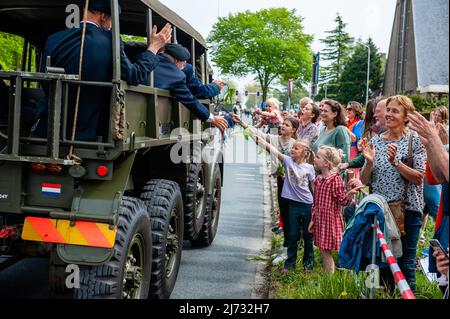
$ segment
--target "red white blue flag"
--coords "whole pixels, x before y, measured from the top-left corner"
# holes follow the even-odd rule
[[[57,197],[61,195],[61,184],[55,184],[43,183],[42,186],[42,194],[46,196],[52,196]]]

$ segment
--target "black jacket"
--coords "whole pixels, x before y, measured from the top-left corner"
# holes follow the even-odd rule
[[[106,136],[109,125],[109,112],[111,93],[111,89],[86,86],[82,86],[81,90],[79,111],[76,135],[77,140],[93,141],[98,136]],[[82,76],[83,81],[111,82],[113,69],[112,60],[112,32],[104,30],[88,22],[86,32]],[[45,49],[44,56],[51,56],[51,66],[64,68],[67,74],[78,74],[79,65],[82,28],[64,30],[50,36],[47,41]],[[133,65],[123,52],[123,44],[121,43],[122,50],[121,63],[121,78],[133,86],[144,82],[148,74],[158,65],[158,59],[153,53],[146,51],[139,56]],[[39,122],[34,134],[45,138],[47,134],[47,121],[48,87],[44,86],[47,97],[40,101],[35,114]],[[69,109],[67,137],[71,137],[73,119],[76,97],[76,86],[71,86],[69,94]]]
[[[199,102],[194,96],[189,89],[186,82],[186,75],[173,63],[169,59],[158,53],[159,63],[154,72],[154,87],[169,90],[176,99],[185,106],[200,120],[205,121],[209,119],[210,115],[208,108]]]

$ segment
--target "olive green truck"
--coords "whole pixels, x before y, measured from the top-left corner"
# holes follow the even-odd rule
[[[156,0],[123,0],[120,16],[117,0],[112,0],[113,80],[107,83],[81,81],[77,74],[66,74],[65,70],[51,67],[51,57],[43,56],[46,39],[50,35],[65,28],[70,6],[74,4],[82,8],[85,1],[69,0],[5,0],[0,2],[0,32],[24,38],[20,67],[15,71],[0,70],[0,79],[7,91],[7,102],[0,106],[7,109],[7,115],[0,123],[0,256],[4,260],[0,265],[0,271],[29,256],[49,256],[49,286],[54,292],[70,294],[75,298],[169,298],[174,287],[180,264],[183,241],[188,240],[195,247],[207,247],[213,242],[218,228],[223,174],[222,136],[218,130],[196,120],[187,108],[177,102],[167,91],[154,88],[151,75],[148,85],[130,86],[120,78],[120,39],[145,39],[155,24],[160,30],[168,21],[173,27],[173,40],[191,50],[191,62],[204,83],[209,83],[211,70],[208,63],[206,44],[202,36],[180,17]],[[68,116],[68,90],[73,87],[97,86],[111,89],[109,133],[93,141],[77,141],[67,135],[67,127],[73,119]],[[48,138],[35,137],[24,124],[28,111],[23,105],[33,105],[43,94],[42,83],[48,84]],[[68,280],[68,269],[78,269],[78,283]],[[201,102],[214,113],[211,100]],[[45,72],[37,72],[44,63],[48,63]]]

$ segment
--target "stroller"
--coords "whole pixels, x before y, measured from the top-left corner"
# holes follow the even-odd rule
[[[372,194],[364,197],[356,206],[355,212],[346,225],[344,234],[339,254],[339,259],[338,264],[340,268],[350,269],[358,273],[362,270],[369,271],[371,270],[387,268],[390,266],[393,271],[391,264],[393,260],[389,260],[385,257],[391,255],[397,259],[402,256],[402,250],[401,235],[394,218],[385,199],[381,195]],[[383,251],[381,245],[377,244],[379,238],[381,243],[386,243],[391,252],[387,254]],[[373,299],[375,284],[370,286],[370,294],[369,299]],[[379,237],[381,232],[384,238]]]

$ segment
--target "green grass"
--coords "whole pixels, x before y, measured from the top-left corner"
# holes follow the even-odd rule
[[[282,236],[273,235],[272,242],[272,255],[269,259],[267,275],[269,294],[270,298],[277,299],[361,299],[369,297],[369,291],[366,287],[364,274],[356,274],[349,270],[338,270],[333,274],[324,273],[322,270],[320,251],[315,248],[315,262],[314,271],[309,274],[305,274],[302,269],[301,259],[303,255],[303,247],[299,248],[297,267],[285,275],[280,273],[283,264],[274,267],[271,263],[273,259],[273,252],[279,250],[282,240]],[[422,272],[419,269],[416,273],[417,283],[416,297],[419,299],[442,299],[442,294],[437,284],[431,284]],[[402,299],[398,289],[391,293],[385,288],[375,289],[375,299]],[[434,232],[434,223],[430,220],[427,225],[426,236],[427,239],[431,238]],[[422,257],[422,251],[427,246],[419,243],[418,252],[418,257]],[[335,261],[337,260],[337,254],[334,253]]]

